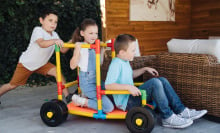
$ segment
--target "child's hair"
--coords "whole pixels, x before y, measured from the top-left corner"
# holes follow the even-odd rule
[[[58,16],[58,12],[56,10],[50,9],[44,9],[40,14],[40,16],[43,20],[47,15],[51,14],[55,14],[54,15]]]
[[[116,54],[119,54],[120,49],[121,50],[125,50],[126,51],[128,47],[130,42],[136,41],[136,38],[133,36],[129,34],[122,34],[118,35],[114,43],[114,46]]]
[[[74,32],[72,37],[72,41],[73,43],[78,42],[83,42],[84,40],[84,39],[80,34],[81,29],[83,31],[89,26],[97,26],[96,21],[92,19],[88,18],[86,19],[84,19],[80,25],[80,26],[77,27]]]

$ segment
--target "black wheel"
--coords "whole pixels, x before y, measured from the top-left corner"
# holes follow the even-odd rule
[[[58,99],[52,99],[51,101],[55,102],[59,104],[63,111],[62,110],[63,114],[63,121],[65,121],[67,119],[68,115],[68,109],[66,105],[63,101],[59,101]]]
[[[133,107],[133,108],[129,110],[126,116],[126,123],[127,127],[130,131],[132,133],[150,133],[154,127],[155,123],[154,113],[153,113],[152,109],[151,109],[147,107]]]
[[[41,108],[40,113],[41,118],[44,123],[49,126],[54,127],[59,125],[66,120],[66,119],[68,115],[68,110],[64,102],[54,99],[49,102],[44,103]]]

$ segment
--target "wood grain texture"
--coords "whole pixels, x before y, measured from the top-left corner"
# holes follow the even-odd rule
[[[192,38],[207,38],[210,36],[220,36],[220,1],[218,0],[192,0],[192,21]]]
[[[184,2],[181,1],[183,0],[176,0],[176,20],[175,22],[143,21],[129,21],[129,6],[130,0],[106,0],[106,24],[105,35],[102,39],[107,40],[113,38],[114,38],[119,34],[127,33],[130,34],[134,35],[139,41],[140,49],[142,55],[155,54],[160,52],[167,51],[166,43],[172,38],[190,38],[191,36],[190,32],[192,31],[190,30],[191,24],[191,0],[184,0]]]

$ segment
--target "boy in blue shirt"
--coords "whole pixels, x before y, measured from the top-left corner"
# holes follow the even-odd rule
[[[133,107],[141,106],[141,100],[139,96],[141,95],[140,89],[146,90],[148,96],[146,101],[152,101],[153,98],[156,103],[162,118],[162,125],[166,127],[177,128],[184,128],[189,126],[193,123],[192,119],[193,120],[200,118],[207,113],[207,110],[196,111],[195,109],[190,109],[184,106],[177,95],[172,87],[166,78],[162,77],[157,77],[159,76],[158,72],[154,69],[149,67],[144,67],[133,71],[128,61],[132,61],[134,57],[136,49],[135,45],[136,41],[136,38],[130,35],[126,34],[120,34],[116,39],[114,45],[117,57],[113,59],[109,67],[106,80],[105,82],[105,86],[107,90],[128,90],[132,95],[113,95],[113,98],[117,107],[118,108],[125,111],[130,109]],[[142,85],[138,88],[134,86],[133,82],[133,78],[137,77],[141,75],[146,71],[156,77],[147,81]]]

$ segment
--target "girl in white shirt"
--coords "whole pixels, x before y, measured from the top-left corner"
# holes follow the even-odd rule
[[[87,98],[81,97],[78,95],[74,94],[72,98],[74,104],[78,106],[84,107],[88,107],[97,110],[96,81],[96,66],[95,49],[81,48],[80,45],[84,43],[89,44],[94,44],[95,41],[98,37],[98,27],[96,23],[93,19],[85,19],[81,24],[74,32],[72,39],[72,41],[76,46],[74,50],[73,56],[70,61],[70,65],[71,69],[75,69],[78,65],[80,69],[79,79],[79,83],[81,90],[83,94]],[[108,97],[106,95],[102,95],[102,104],[103,112],[107,113],[113,111],[114,107],[112,103]]]

